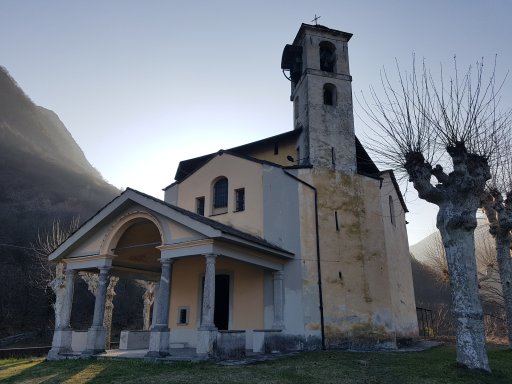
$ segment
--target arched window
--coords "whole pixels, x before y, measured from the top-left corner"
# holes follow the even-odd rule
[[[228,178],[222,177],[215,182],[213,186],[213,209],[223,208],[227,208],[228,202]]]
[[[324,105],[328,105],[332,106],[336,105],[337,101],[337,92],[336,87],[332,84],[325,84],[323,88],[323,99]]]
[[[392,197],[390,195],[389,197],[389,210],[391,223],[395,226],[396,226],[396,222],[394,206],[394,202]]]
[[[335,72],[336,62],[335,46],[329,42],[325,41],[320,43],[319,47],[320,63],[320,70],[330,72]]]

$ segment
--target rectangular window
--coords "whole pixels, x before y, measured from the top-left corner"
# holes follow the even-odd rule
[[[205,198],[206,197],[199,197],[197,198],[196,199],[196,213],[200,215],[204,216]]]
[[[235,203],[236,201],[235,210],[238,211],[244,211],[245,209],[245,188],[235,189]]]
[[[178,319],[177,324],[180,325],[187,325],[189,322],[189,307],[182,306],[184,307],[178,307]]]

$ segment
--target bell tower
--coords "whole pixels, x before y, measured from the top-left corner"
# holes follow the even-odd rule
[[[316,168],[327,168],[346,173],[355,173],[356,167],[355,140],[351,80],[348,55],[348,42],[353,34],[331,29],[320,25],[302,24],[292,44],[285,46],[282,57],[281,68],[289,73],[288,77],[291,82],[291,100],[294,104],[293,113],[294,129],[303,129],[299,143],[299,165],[311,165]]]

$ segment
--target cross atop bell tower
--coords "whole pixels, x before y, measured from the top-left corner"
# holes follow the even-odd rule
[[[281,65],[282,71],[289,71],[288,77],[291,82],[291,94],[290,99],[294,104],[294,129],[302,128],[299,150],[302,165],[312,165],[316,168],[328,168],[347,173],[354,173],[356,169],[354,126],[351,81],[348,56],[348,42],[353,34],[327,28],[321,25],[302,24],[292,44],[284,48]]]

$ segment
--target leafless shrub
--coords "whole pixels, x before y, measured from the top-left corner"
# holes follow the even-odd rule
[[[49,284],[55,277],[56,272],[59,268],[56,269],[56,264],[48,261],[48,256],[73,233],[77,230],[80,224],[79,218],[75,217],[66,225],[61,224],[59,220],[54,221],[51,228],[47,231],[39,232],[35,243],[31,245],[34,252],[34,260],[32,274],[32,280],[33,284],[42,289],[47,289]]]

